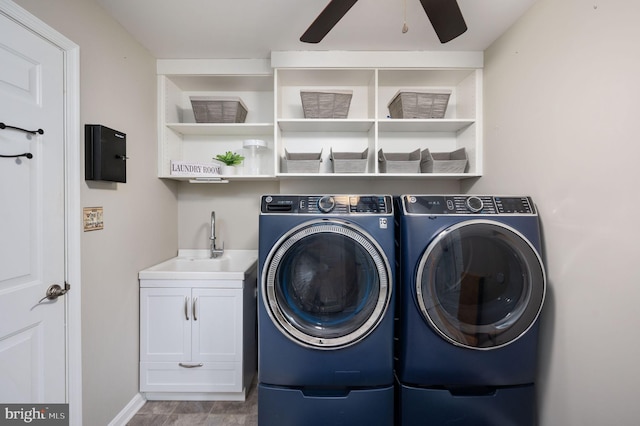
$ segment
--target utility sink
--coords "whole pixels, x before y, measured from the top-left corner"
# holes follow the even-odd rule
[[[209,250],[179,250],[178,256],[139,272],[139,279],[195,280],[243,280],[250,271],[257,267],[258,250],[225,250],[222,256],[211,258]]]

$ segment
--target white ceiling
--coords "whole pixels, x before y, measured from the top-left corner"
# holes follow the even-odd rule
[[[272,51],[328,50],[427,51],[449,50],[458,51],[483,51],[518,19],[536,0],[457,0],[469,28],[466,33],[444,45],[439,42],[418,0],[360,0],[319,44],[302,43],[298,39],[330,0],[97,0],[118,22],[157,58],[269,58]],[[404,1],[409,32],[402,34]]]

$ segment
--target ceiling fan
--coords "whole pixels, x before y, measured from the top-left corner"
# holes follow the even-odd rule
[[[456,0],[420,0],[421,3],[441,43],[447,43],[460,35],[466,31],[467,27],[459,7]],[[331,0],[325,8],[318,16],[301,37],[300,41],[308,43],[319,43],[350,9],[358,0]]]

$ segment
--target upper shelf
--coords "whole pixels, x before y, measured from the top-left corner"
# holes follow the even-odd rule
[[[243,135],[251,136],[268,135],[273,135],[274,125],[271,123],[186,123],[167,123],[166,126],[182,135],[230,135],[234,136]]]
[[[352,119],[279,119],[278,124],[279,128],[284,131],[299,132],[315,132],[322,131],[345,132],[364,132],[368,131],[373,127],[375,120],[371,119],[362,120]]]
[[[475,120],[443,119],[381,119],[379,122],[378,127],[380,131],[391,132],[456,132],[469,126],[475,122]]]

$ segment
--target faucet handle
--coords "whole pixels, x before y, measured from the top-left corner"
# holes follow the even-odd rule
[[[212,258],[216,258],[219,255],[223,255],[224,253],[224,240],[221,247],[217,247],[215,246],[215,242],[216,241],[212,240],[211,254]]]

